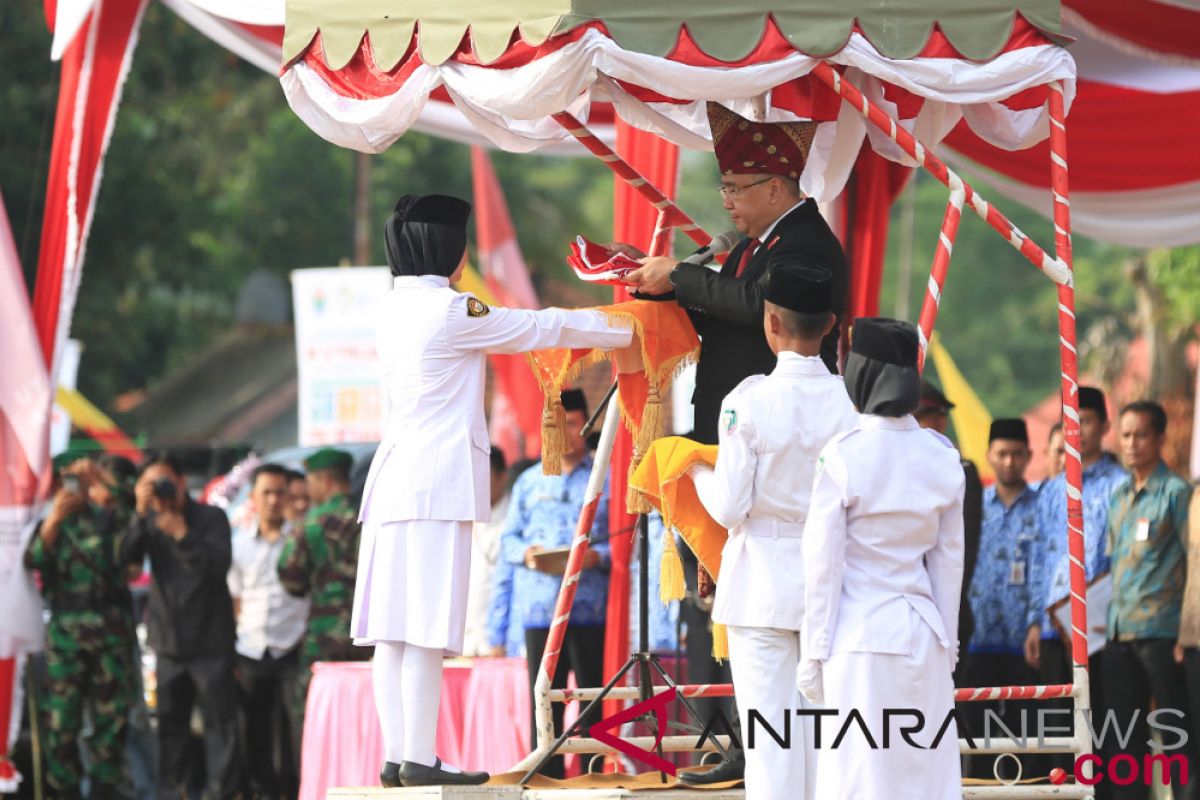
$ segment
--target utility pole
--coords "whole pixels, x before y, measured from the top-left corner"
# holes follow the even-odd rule
[[[360,266],[368,265],[371,260],[370,231],[370,153],[355,152],[355,187],[353,243],[353,264]]]
[[[910,319],[910,308],[912,281],[916,193],[917,183],[921,170],[915,170],[902,194],[901,199],[898,282],[893,318],[904,320]]]

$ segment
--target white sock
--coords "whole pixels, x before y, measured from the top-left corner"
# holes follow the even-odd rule
[[[378,642],[375,648],[372,675],[375,701],[385,747],[385,759],[399,765],[404,759],[405,734],[402,697],[403,664],[406,646],[403,642]]]
[[[407,643],[404,652],[401,688],[404,725],[404,760],[432,767],[436,763],[435,741],[442,683],[442,649],[423,648]],[[447,771],[452,771],[448,765],[442,765]]]

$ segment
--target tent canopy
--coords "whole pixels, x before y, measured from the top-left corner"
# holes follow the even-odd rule
[[[289,0],[281,81],[292,109],[317,133],[336,144],[368,152],[382,151],[416,124],[425,108],[446,99],[495,146],[519,153],[557,144],[570,135],[550,117],[564,111],[591,125],[594,111],[612,109],[631,125],[692,149],[711,149],[705,101],[718,101],[745,117],[768,121],[815,120],[821,123],[801,183],[807,195],[830,200],[843,188],[866,136],[882,156],[910,166],[915,163],[810,73],[825,58],[928,145],[938,143],[962,119],[985,142],[1009,150],[1029,147],[1048,136],[1046,84],[1063,80],[1068,104],[1074,96],[1074,61],[1059,44],[1059,2],[1002,3],[995,0],[901,0],[880,8],[863,0],[792,0],[769,11],[755,3],[731,4],[722,0],[648,0],[611,3],[521,0],[497,3],[404,3],[376,0],[331,4],[310,0]]]
[[[826,57],[842,50],[853,31],[859,30],[881,54],[894,59],[913,58],[926,46],[935,25],[962,57],[986,61],[1002,51],[1018,17],[1051,37],[1060,31],[1059,0],[892,0],[884,5],[874,0],[793,0],[786,2],[697,3],[692,0],[495,0],[429,4],[381,0],[346,0],[332,5],[324,0],[289,0],[283,57],[289,62],[301,54],[319,31],[329,65],[337,70],[348,64],[366,34],[379,67],[388,71],[413,50],[425,64],[438,65],[455,58],[469,57],[486,66],[509,54],[515,42],[536,49],[585,28],[601,29],[625,51],[667,57],[685,33],[704,54],[721,61],[737,62],[747,58],[758,46],[767,27],[773,26],[797,52]]]

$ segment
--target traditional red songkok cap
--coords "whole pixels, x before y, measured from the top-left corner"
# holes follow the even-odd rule
[[[765,174],[778,175],[798,180],[803,170],[817,127],[817,122],[762,123],[749,121],[718,103],[708,102],[707,109],[714,146],[720,170],[723,175],[738,174]]]

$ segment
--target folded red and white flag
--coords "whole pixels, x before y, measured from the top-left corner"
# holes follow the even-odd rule
[[[637,261],[622,253],[610,256],[609,251],[604,247],[588,240],[582,236],[578,236],[570,245],[571,253],[566,260],[580,279],[588,282],[612,285],[625,285],[625,277],[642,266]]]

